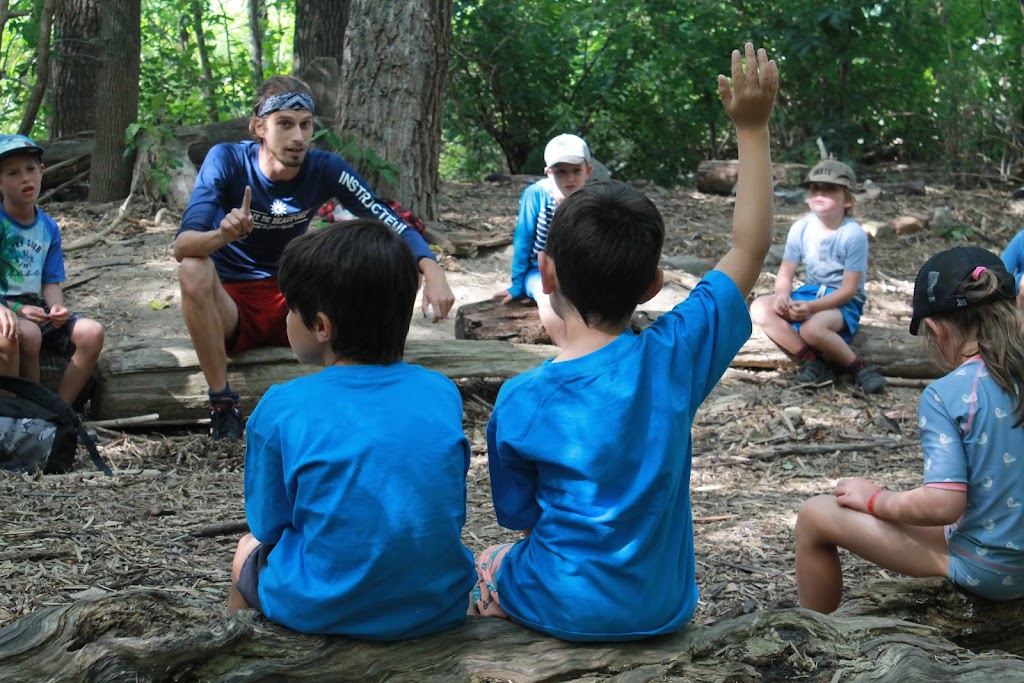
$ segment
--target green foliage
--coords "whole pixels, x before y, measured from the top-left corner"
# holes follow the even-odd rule
[[[42,0],[10,0],[9,10],[13,16],[9,18],[2,32],[2,50],[0,54],[0,133],[16,132],[21,120],[26,101],[37,79],[35,56],[38,45],[40,22],[43,5]],[[48,110],[44,101],[30,138],[45,139],[44,127],[38,122],[47,116]]]
[[[314,132],[313,139],[344,158],[350,163],[361,170],[364,174],[375,173],[384,181],[393,187],[398,185],[401,170],[398,164],[387,160],[382,157],[372,148],[359,146],[353,136],[341,137],[332,130],[328,129],[322,129]]]

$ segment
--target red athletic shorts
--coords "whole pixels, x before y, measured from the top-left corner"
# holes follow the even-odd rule
[[[236,305],[239,317],[237,334],[234,340],[228,338],[227,353],[238,353],[250,349],[265,346],[289,346],[286,327],[287,306],[284,298],[279,289],[277,277],[258,280],[231,282],[222,282],[223,286]]]

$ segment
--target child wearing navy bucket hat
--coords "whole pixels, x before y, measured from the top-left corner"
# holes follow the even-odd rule
[[[925,263],[916,277],[910,333],[922,336],[934,357],[951,371],[925,388],[919,403],[919,428],[924,460],[924,486],[908,491],[890,491],[864,478],[840,479],[832,494],[814,497],[802,505],[796,524],[796,571],[800,606],[829,613],[838,607],[843,589],[838,546],[884,568],[914,577],[943,576],[967,591],[992,600],[1008,600],[1024,597],[1024,344],[1024,315],[1016,308],[1013,279],[998,256],[979,247],[958,247],[936,254]]]

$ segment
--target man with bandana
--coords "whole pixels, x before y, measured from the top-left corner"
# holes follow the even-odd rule
[[[179,275],[184,319],[209,387],[212,439],[239,440],[244,430],[239,396],[227,381],[227,355],[262,346],[288,346],[285,321],[287,308],[277,282],[277,262],[288,241],[305,232],[321,204],[334,196],[355,216],[379,219],[403,236],[416,256],[423,279],[423,311],[433,308],[434,323],[446,317],[455,301],[444,274],[420,233],[406,225],[374,192],[344,159],[330,152],[309,148],[313,130],[313,101],[308,85],[293,77],[279,76],[269,78],[257,92],[249,127],[255,141],[218,144],[206,156],[174,242],[174,257],[180,262]]]

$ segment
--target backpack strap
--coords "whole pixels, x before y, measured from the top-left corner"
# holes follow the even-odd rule
[[[0,375],[0,389],[12,392],[18,397],[26,399],[51,411],[75,428],[80,443],[85,446],[94,465],[108,477],[112,476],[112,470],[99,453],[94,441],[88,432],[80,418],[68,404],[58,395],[44,386],[23,378],[5,375]]]

